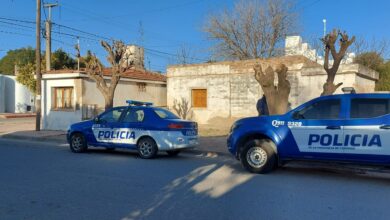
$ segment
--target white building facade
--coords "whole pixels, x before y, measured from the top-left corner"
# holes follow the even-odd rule
[[[87,76],[85,72],[73,71],[52,71],[43,75],[42,88],[42,111],[43,129],[48,130],[65,130],[70,124],[84,120],[93,118],[97,114],[104,110],[104,99],[101,93],[96,87],[96,83]],[[126,100],[135,100],[153,102],[155,106],[166,106],[166,79],[164,75],[156,73],[137,71],[132,71],[121,78],[116,90],[114,98],[114,106],[121,106],[126,105]],[[106,80],[110,80],[110,76],[107,76]]]
[[[16,76],[6,75],[0,75],[0,113],[24,113],[33,112],[34,108],[34,101],[35,97],[33,93],[29,91],[29,89],[25,86],[16,81]]]

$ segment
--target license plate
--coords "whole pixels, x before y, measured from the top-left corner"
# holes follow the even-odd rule
[[[195,130],[189,130],[185,132],[185,135],[188,136],[196,136],[197,135],[197,131]]]
[[[189,139],[189,144],[194,145],[198,143],[197,139],[191,139],[190,141]]]

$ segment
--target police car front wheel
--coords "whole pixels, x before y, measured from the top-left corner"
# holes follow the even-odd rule
[[[78,153],[85,152],[87,149],[87,144],[85,139],[83,135],[79,133],[76,133],[72,135],[70,141],[70,148],[72,152]]]
[[[263,139],[259,140],[257,139],[255,140],[251,140],[245,143],[240,153],[240,160],[245,169],[253,173],[266,173],[271,171],[275,167],[276,161],[276,155],[272,147],[273,142],[267,139]]]
[[[149,159],[154,158],[157,154],[158,151],[157,146],[155,142],[152,138],[146,137],[144,138],[143,138],[139,141],[137,146],[138,148],[138,152],[141,158],[145,159]]]

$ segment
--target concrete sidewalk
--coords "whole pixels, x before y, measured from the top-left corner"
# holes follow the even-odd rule
[[[4,119],[19,118],[35,118],[36,116],[36,114],[34,113],[0,113],[0,118]]]
[[[28,130],[26,131],[18,131],[4,134],[0,135],[0,138],[13,139],[34,141],[43,142],[52,142],[60,144],[67,144],[66,137],[66,131],[36,131]],[[185,150],[185,152],[191,153],[195,153],[213,155],[231,155],[227,150],[226,145],[226,136],[219,136],[217,137],[199,137],[200,144],[197,148]]]

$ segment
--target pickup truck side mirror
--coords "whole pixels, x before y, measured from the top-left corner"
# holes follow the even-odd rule
[[[303,119],[303,117],[300,113],[299,111],[295,111],[297,112],[293,112],[292,118],[295,120]]]

